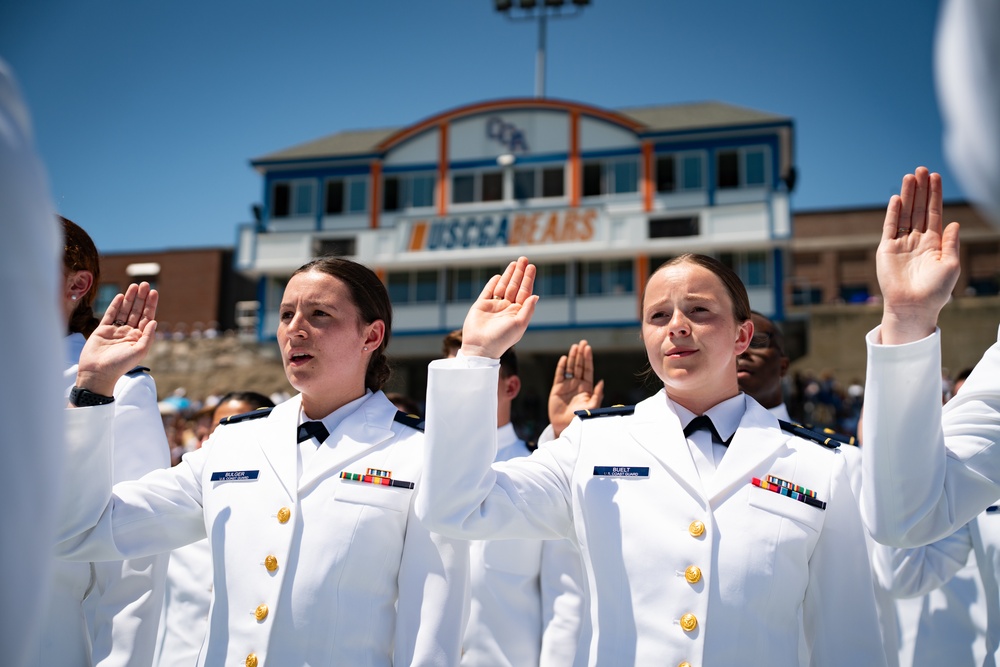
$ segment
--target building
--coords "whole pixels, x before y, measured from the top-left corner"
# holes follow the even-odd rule
[[[533,98],[492,100],[452,109],[402,128],[347,131],[251,160],[263,177],[263,203],[260,220],[239,230],[236,269],[257,281],[261,339],[275,337],[280,296],[290,273],[317,255],[344,255],[374,268],[385,281],[394,305],[393,339],[390,352],[397,365],[398,389],[422,398],[426,362],[439,354],[441,336],[461,325],[470,304],[488,278],[523,253],[539,267],[536,291],[542,295],[530,330],[517,348],[526,368],[537,369],[539,386],[547,387],[555,361],[574,342],[585,337],[600,350],[611,401],[636,399],[635,373],[645,364],[638,333],[641,292],[648,276],[662,260],[687,251],[713,253],[732,266],[746,282],[753,308],[783,320],[787,251],[792,234],[789,194],[795,182],[793,121],[787,117],[715,102],[610,110],[570,101]]]
[[[157,316],[158,334],[185,336],[194,332],[214,330],[225,331],[239,329],[237,303],[255,299],[256,288],[253,282],[233,270],[233,250],[229,248],[192,248],[130,253],[103,254],[100,259],[101,273],[94,313],[102,314],[116,294],[125,290],[130,283],[147,281],[161,293]]]

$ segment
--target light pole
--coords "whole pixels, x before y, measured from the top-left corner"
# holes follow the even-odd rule
[[[546,45],[547,21],[549,17],[558,18],[566,18],[577,16],[582,13],[584,7],[590,4],[590,0],[532,0],[494,0],[495,9],[512,21],[538,20],[538,45],[536,53],[535,96],[540,98],[545,97]],[[568,6],[571,11],[565,11]]]

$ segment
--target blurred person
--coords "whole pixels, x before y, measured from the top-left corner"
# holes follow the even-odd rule
[[[740,389],[753,398],[780,420],[792,421],[784,400],[783,389],[783,379],[788,369],[789,359],[785,352],[785,340],[781,328],[769,318],[758,312],[751,311],[754,332],[747,349],[737,358],[737,376]]]
[[[152,663],[154,667],[190,667],[197,664],[199,652],[207,632],[213,584],[211,545],[207,538],[174,550],[170,553],[163,608],[158,631],[155,654]],[[228,392],[216,401],[210,419],[209,437],[224,419],[264,408],[273,408],[275,404],[267,397],[252,391]]]
[[[423,434],[387,400],[381,390],[390,373],[386,352],[393,314],[385,286],[369,268],[342,258],[324,257],[301,266],[288,281],[280,304],[277,337],[288,381],[301,393],[266,413],[261,411],[230,420],[201,448],[184,456],[179,466],[112,487],[106,473],[108,407],[100,405],[66,411],[75,432],[67,457],[80,473],[69,481],[75,502],[60,507],[59,550],[68,558],[112,558],[171,550],[207,537],[211,540],[214,576],[211,618],[198,665],[243,664],[253,667],[290,667],[319,664],[370,665],[454,665],[458,662],[467,591],[468,544],[429,533],[414,517],[414,490],[421,482]],[[118,375],[146,355],[155,335],[158,294],[144,282],[115,297],[81,356],[78,387],[105,397]]]
[[[470,617],[464,634],[461,664],[466,667],[516,667],[573,665],[579,636],[581,572],[578,553],[567,540],[481,540],[470,543],[470,572],[471,600]],[[496,395],[497,451],[495,462],[529,456],[531,452],[526,442],[517,435],[511,419],[512,405],[521,388],[516,352],[511,347],[501,355]],[[454,357],[462,343],[462,330],[448,333],[443,342],[443,351],[447,358]]]
[[[422,417],[422,411],[419,405],[415,400],[404,394],[397,392],[387,392],[386,396],[397,408],[397,409],[405,414],[416,417]]]
[[[94,563],[60,561],[55,564],[53,587],[48,599],[44,633],[27,663],[42,666],[145,666],[151,663],[164,591],[167,557],[161,555],[126,560]],[[169,449],[157,406],[155,383],[145,367],[137,367],[124,374],[114,386],[113,467],[115,481],[135,479],[152,470],[169,466]],[[80,226],[65,218],[60,218],[64,237],[62,305],[67,322],[65,392],[68,396],[76,376],[81,349],[99,322],[92,311],[100,276],[99,255],[93,241]]]
[[[7,351],[3,364],[4,376],[17,384],[17,391],[7,391],[0,405],[0,421],[3,425],[4,470],[0,487],[0,503],[9,510],[0,524],[0,548],[8,575],[0,589],[0,607],[5,610],[0,629],[0,646],[7,664],[25,665],[36,650],[51,585],[52,566],[51,549],[56,505],[64,463],[64,435],[61,332],[66,324],[61,313],[61,231],[56,222],[45,169],[35,147],[29,112],[9,65],[0,58],[0,218],[3,222],[4,240],[0,247],[0,310],[11,318],[30,314],[30,341],[26,341],[25,329],[12,321],[0,329],[0,349]]]
[[[570,538],[579,547],[587,574],[589,615],[581,632],[589,647],[579,664],[666,664],[731,665],[759,656],[777,664],[798,664],[804,655],[812,665],[884,664],[870,577],[857,577],[857,568],[868,561],[863,529],[841,455],[836,450],[781,430],[777,419],[738,390],[736,362],[754,332],[745,288],[732,270],[711,257],[683,254],[659,267],[650,278],[643,297],[641,333],[651,370],[664,384],[664,391],[631,408],[606,408],[573,420],[558,439],[526,457],[495,464],[495,395],[500,355],[523,336],[539,297],[532,294],[535,269],[523,256],[489,281],[465,318],[461,353],[456,359],[431,361],[428,382],[425,480],[417,499],[418,514],[427,525],[450,536],[477,539]]]

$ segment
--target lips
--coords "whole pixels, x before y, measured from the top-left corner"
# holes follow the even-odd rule
[[[684,348],[674,348],[667,351],[666,356],[669,358],[684,358],[690,356],[696,352],[696,349]]]
[[[313,356],[305,352],[294,352],[288,355],[288,363],[292,366],[296,366],[304,364],[311,360]]]

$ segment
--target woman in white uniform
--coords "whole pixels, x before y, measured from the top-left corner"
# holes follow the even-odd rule
[[[99,563],[58,561],[54,565],[53,587],[48,597],[44,630],[27,664],[42,667],[57,665],[68,667],[148,667],[152,660],[165,586],[167,554]],[[147,369],[139,367],[125,374],[116,383],[113,390],[115,402],[113,458],[115,481],[134,480],[151,471],[169,467],[169,448],[158,410],[156,386]],[[67,321],[65,391],[68,395],[76,376],[79,357],[86,340],[99,323],[92,310],[100,278],[99,254],[91,238],[80,226],[65,218],[60,218],[64,236],[62,304]]]
[[[301,665],[455,665],[458,661],[468,577],[468,544],[430,534],[413,514],[414,489],[421,485],[423,433],[408,425],[380,389],[390,374],[385,353],[391,325],[391,306],[384,286],[371,269],[340,258],[322,258],[299,268],[288,281],[280,307],[277,337],[288,380],[301,393],[266,413],[262,410],[218,428],[204,447],[186,455],[178,466],[111,489],[102,470],[106,449],[94,447],[94,438],[105,439],[103,406],[69,410],[67,419],[78,433],[69,444],[74,504],[63,508],[61,551],[75,558],[108,558],[164,552],[208,536],[212,546],[214,581],[210,626],[197,664],[290,667]],[[81,358],[76,404],[100,403],[120,371],[145,354],[155,330],[156,293],[143,284],[115,298]]]
[[[776,418],[738,390],[736,361],[754,335],[747,294],[736,274],[713,258],[685,254],[664,264],[649,278],[642,306],[642,336],[650,365],[665,389],[631,409],[611,409],[603,416],[574,420],[558,439],[526,458],[494,464],[497,358],[524,334],[538,298],[532,294],[535,269],[522,257],[488,283],[466,318],[460,357],[431,362],[428,387],[426,480],[418,495],[417,511],[430,528],[457,538],[569,538],[579,546],[586,571],[590,614],[583,632],[586,664],[732,665],[757,660],[771,664],[884,665],[863,529],[842,458],[836,450],[782,431]],[[690,424],[700,415],[712,420],[700,431]]]

